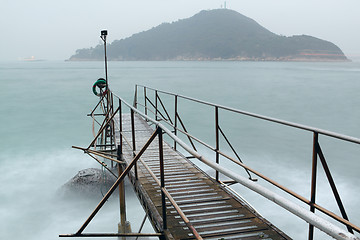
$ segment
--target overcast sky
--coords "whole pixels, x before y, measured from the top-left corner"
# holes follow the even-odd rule
[[[99,0],[0,0],[0,25],[1,29],[0,60],[15,60],[26,57],[34,56],[39,59],[58,60],[68,59],[77,49],[95,46],[100,42],[99,36],[102,29],[109,30],[108,42],[130,36],[135,33],[146,30],[165,22],[171,22],[190,17],[202,10],[221,8],[225,1],[211,0]],[[266,28],[275,33],[288,36],[303,34],[311,35],[334,43],[340,47],[348,57],[360,57],[360,0],[227,0],[226,7],[253,19]]]

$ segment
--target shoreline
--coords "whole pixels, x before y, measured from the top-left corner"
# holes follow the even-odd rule
[[[236,62],[234,61],[243,62],[353,62],[352,60],[347,58],[345,59],[320,58],[299,58],[301,57],[296,58],[296,57],[292,58],[288,57],[276,58],[246,58],[240,57],[242,58],[230,58],[226,59],[220,58],[186,58],[164,59],[108,59],[108,61],[120,62],[123,61],[152,61],[156,62],[165,61],[200,61],[198,62],[205,61],[213,61]],[[85,61],[83,62],[98,61],[103,61],[103,59],[81,58],[70,58],[63,61],[69,62],[73,61],[74,62],[80,62]]]

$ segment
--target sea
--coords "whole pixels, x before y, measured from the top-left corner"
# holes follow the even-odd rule
[[[105,76],[104,63],[100,61],[86,62],[44,61],[1,61],[0,66],[0,80],[2,92],[0,96],[0,185],[0,225],[1,239],[25,240],[48,240],[59,239],[58,235],[75,233],[81,226],[96,206],[102,196],[100,189],[97,197],[64,197],[59,194],[59,189],[83,168],[99,167],[97,163],[81,151],[71,146],[87,147],[93,138],[91,118],[87,116],[100,99],[92,93],[92,86],[97,79]],[[206,61],[127,62],[108,62],[108,77],[111,90],[132,104],[136,84],[158,89],[250,112],[360,138],[360,62],[262,62]],[[305,197],[310,199],[310,191],[313,133],[221,110],[219,110],[219,123],[244,163]],[[350,220],[360,227],[360,210],[359,206],[360,192],[360,145],[320,135],[319,141]],[[243,197],[265,218],[294,239],[307,239],[308,224],[275,204],[239,184],[230,186]],[[179,112],[188,130],[211,145],[215,146],[214,108],[182,99],[179,103]],[[119,219],[119,203],[117,197],[112,197],[104,206],[84,232],[117,232]],[[318,168],[317,203],[339,214],[337,206],[320,162]],[[137,233],[145,214],[131,188],[127,186],[127,211],[132,230]],[[304,207],[308,207],[258,178],[257,183],[269,188]],[[220,163],[241,175],[247,176],[242,168],[233,166],[222,158]],[[198,147],[199,152],[211,160],[215,159],[214,153],[204,147]],[[319,231],[315,231],[315,239],[333,239]],[[219,144],[225,153],[232,154],[223,138]],[[143,232],[153,232],[151,225],[147,220]],[[195,160],[193,161],[210,174],[214,172]],[[164,96],[164,102],[172,105],[173,98]],[[139,87],[139,96],[143,90]],[[149,91],[149,97],[155,95]]]

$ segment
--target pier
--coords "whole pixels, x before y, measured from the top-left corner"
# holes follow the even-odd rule
[[[155,237],[163,239],[292,239],[259,214],[250,204],[231,188],[231,184],[241,184],[271,201],[309,223],[308,236],[313,239],[315,227],[336,239],[359,239],[354,233],[360,233],[360,228],[349,220],[335,183],[319,143],[319,134],[355,144],[360,144],[360,139],[355,138],[323,130],[251,113],[143,86],[136,86],[133,105],[108,90],[105,95],[100,92],[100,100],[89,115],[98,126],[98,131],[94,131],[94,138],[88,147],[74,147],[82,150],[111,172],[118,179],[76,233],[60,235],[62,237],[124,237],[128,238],[145,237]],[[306,198],[246,165],[242,160],[221,127],[220,120],[221,111],[226,111],[313,133],[312,179],[310,200]],[[215,147],[189,133],[178,109],[180,99],[207,106],[214,111],[214,119]],[[141,228],[137,233],[126,232],[126,211],[123,179],[129,178],[146,215],[143,222],[148,218],[152,225],[155,233],[141,233]],[[118,233],[86,233],[86,227],[106,202],[109,197],[118,191],[120,201],[120,225]],[[341,214],[340,216],[316,203],[317,167],[319,161],[325,172]],[[289,200],[260,185],[258,181],[268,182],[290,196],[294,200]],[[241,175],[221,165],[220,159],[226,159],[237,165],[245,173]],[[214,152],[214,159],[208,159],[201,154],[197,148],[200,144]],[[195,163],[194,158],[215,171],[214,178],[205,172]],[[222,151],[220,145],[220,140],[226,143],[233,152],[232,156]],[[315,211],[321,212],[329,218],[343,224],[343,228],[333,224],[327,218],[316,216]],[[108,165],[118,166],[118,172],[113,171]],[[308,210],[295,201],[308,205]],[[162,96],[173,101],[163,101]],[[226,180],[221,180],[220,175],[226,176]]]

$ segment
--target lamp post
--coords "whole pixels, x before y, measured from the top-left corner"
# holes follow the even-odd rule
[[[107,86],[108,88],[108,82],[107,67],[107,59],[106,44],[106,39],[108,32],[107,34],[107,30],[102,30],[101,33],[101,39],[103,40],[104,44],[104,48],[105,64],[105,78]]]
[[[106,39],[108,34],[107,30],[103,30],[102,29],[100,38],[103,40],[104,44],[104,51],[105,73],[105,77],[107,93],[106,92],[107,108],[107,112],[109,112],[111,108],[111,103],[109,87],[108,81],[107,64],[107,58],[106,43]]]

